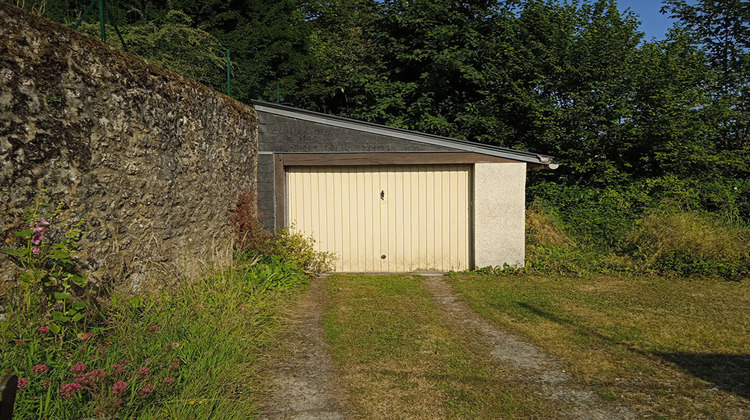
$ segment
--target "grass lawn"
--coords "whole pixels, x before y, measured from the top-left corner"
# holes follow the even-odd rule
[[[326,339],[331,345],[333,358],[338,366],[354,416],[364,418],[513,418],[549,417],[538,413],[555,413],[554,408],[544,399],[536,398],[517,381],[502,377],[492,364],[491,359],[472,349],[453,331],[444,324],[437,307],[421,283],[421,277],[412,275],[393,275],[371,276],[350,274],[330,276],[327,281],[328,299],[324,323]]]
[[[497,276],[474,274],[453,274],[447,278],[474,310],[504,329],[521,334],[561,359],[576,378],[605,398],[653,418],[746,418],[749,412],[750,386],[750,283],[713,280],[691,280],[641,276],[596,276],[589,278],[570,278],[523,276]]]

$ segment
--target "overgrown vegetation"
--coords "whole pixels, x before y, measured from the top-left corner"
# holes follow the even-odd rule
[[[135,293],[114,289],[97,293],[75,274],[75,241],[82,232],[82,224],[60,230],[54,216],[66,207],[62,203],[49,212],[41,199],[30,210],[22,229],[17,232],[18,243],[7,250],[24,268],[16,287],[7,285],[2,294],[3,317],[0,323],[0,376],[14,374],[19,377],[19,393],[16,403],[17,418],[42,418],[71,419],[100,417],[189,418],[249,418],[257,416],[258,359],[277,325],[275,317],[278,308],[290,291],[306,281],[324,263],[304,238],[293,234],[264,235],[263,248],[239,248],[233,267],[211,270],[199,279],[154,279]],[[234,222],[255,223],[253,213],[245,213]]]
[[[648,418],[703,418],[730,419],[747,417],[747,401],[750,391],[746,380],[750,367],[747,357],[750,351],[750,341],[744,332],[750,320],[750,312],[744,309],[750,305],[750,288],[747,282],[730,282],[713,279],[695,281],[683,278],[651,275],[601,275],[584,278],[564,276],[500,276],[481,274],[455,274],[448,277],[454,288],[475,311],[506,330],[522,334],[564,361],[567,370],[603,398],[620,405],[636,408]]]
[[[582,214],[605,212],[611,213],[601,227],[591,226],[597,220],[565,220],[550,207],[546,207],[537,199],[527,211],[527,267],[519,270],[506,267],[489,268],[484,270],[507,274],[526,273],[580,275],[599,273],[655,273],[693,277],[718,277],[739,281],[750,276],[750,228],[742,225],[729,223],[709,213],[671,208],[632,211],[626,210],[615,212],[593,208],[581,209]],[[599,236],[590,236],[585,230],[600,230]],[[574,210],[568,209],[567,215],[576,214]],[[591,240],[598,237],[603,239]]]

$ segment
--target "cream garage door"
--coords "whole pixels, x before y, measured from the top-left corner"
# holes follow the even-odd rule
[[[415,165],[411,166],[317,167],[290,167],[287,172],[288,224],[296,230],[315,239],[316,250],[335,253],[334,270],[346,272],[389,272],[462,270],[469,267],[469,206],[470,202],[469,183],[470,165]]]

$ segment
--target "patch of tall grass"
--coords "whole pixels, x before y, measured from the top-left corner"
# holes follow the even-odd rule
[[[0,376],[15,374],[23,381],[16,403],[16,419],[41,418],[72,419],[105,416],[157,418],[249,418],[257,416],[256,398],[258,371],[257,362],[276,327],[276,311],[289,290],[308,279],[301,269],[277,260],[267,265],[254,258],[240,261],[230,268],[207,275],[196,281],[184,282],[170,288],[155,288],[132,295],[115,292],[108,298],[100,299],[96,312],[88,314],[86,323],[72,324],[63,333],[55,334],[45,327],[48,321],[45,315],[32,311],[22,311],[11,301],[2,337],[5,344],[0,352]]]
[[[285,230],[275,233],[263,233],[251,207],[238,212],[233,219],[240,246],[231,268],[213,270],[198,279],[155,278],[143,283],[135,294],[129,286],[100,293],[80,280],[68,285],[74,263],[67,253],[57,259],[69,265],[54,271],[49,263],[34,256],[61,249],[57,244],[47,245],[42,234],[51,224],[50,219],[39,218],[36,209],[30,219],[35,230],[21,231],[29,240],[8,252],[19,260],[27,270],[0,297],[0,377],[14,375],[19,378],[15,418],[77,419],[82,418],[251,418],[257,416],[258,360],[277,325],[275,314],[288,293],[325,267],[328,256],[315,252],[309,239]],[[61,282],[66,287],[60,291],[53,288]],[[248,225],[252,236],[238,237],[249,232]],[[246,196],[244,204],[254,197]]]
[[[526,213],[526,228],[527,238],[526,259],[527,267],[520,272],[553,273],[567,275],[578,275],[625,272],[644,273],[652,272],[667,275],[719,277],[735,280],[745,278],[750,274],[750,228],[743,225],[720,220],[714,215],[691,210],[668,208],[651,210],[634,219],[617,237],[607,239],[608,246],[601,246],[602,241],[592,240],[576,241],[569,231],[576,230],[565,226],[556,211],[537,200],[530,205]],[[501,268],[491,270],[495,272],[515,273],[519,271]]]
[[[660,272],[673,272],[683,275],[715,275],[730,278],[737,278],[748,275],[750,267],[750,228],[723,223],[710,216],[690,211],[657,214],[648,214],[638,221],[635,228],[624,240],[625,249],[630,252],[643,264]]]

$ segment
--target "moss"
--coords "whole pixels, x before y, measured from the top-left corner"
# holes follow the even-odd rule
[[[44,48],[50,51],[45,51],[43,64],[50,72],[66,70],[67,65],[59,58],[67,55],[71,44],[75,44],[82,50],[98,56],[109,57],[111,61],[111,70],[117,73],[128,75],[132,78],[146,82],[147,87],[156,91],[169,85],[173,90],[167,89],[164,93],[178,94],[181,89],[176,89],[177,83],[194,89],[199,93],[221,98],[227,107],[226,111],[230,116],[252,119],[257,126],[257,115],[253,108],[200,83],[150,63],[137,55],[123,51],[40,16],[29,13],[5,2],[0,2],[0,11],[11,19],[5,19],[9,32],[21,33],[26,31],[26,27],[33,28],[42,33],[49,34],[56,34],[56,37],[45,37]],[[6,45],[9,54],[16,54],[18,49],[29,45],[22,36],[18,45]],[[143,78],[144,73],[152,77]]]

